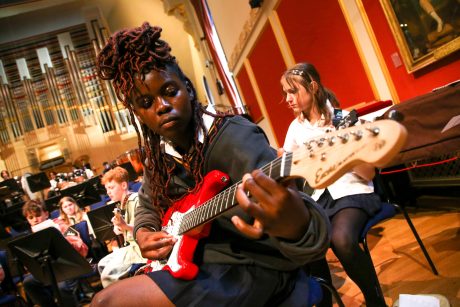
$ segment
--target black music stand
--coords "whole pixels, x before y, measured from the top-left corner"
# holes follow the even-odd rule
[[[34,174],[27,177],[26,178],[28,184],[31,191],[32,192],[34,193],[51,187],[51,184],[45,172],[39,172],[41,173]]]
[[[137,173],[131,163],[132,162],[127,162],[120,165],[118,165],[126,170],[127,170],[129,177],[129,181],[134,181],[139,177]]]
[[[8,193],[17,192],[23,192],[22,188],[18,182],[13,178],[11,178],[0,182],[0,189],[4,190],[2,189],[9,188]]]
[[[96,176],[87,180],[87,184],[92,186],[99,194],[103,194],[104,195],[107,193],[105,188],[103,184],[102,186],[101,180],[101,176]]]
[[[59,209],[59,202],[63,196],[61,195],[57,195],[59,196],[53,196],[48,198],[44,200],[45,206],[48,212],[51,212],[57,209]]]
[[[78,184],[64,189],[60,191],[61,197],[68,196],[74,198],[77,203],[80,207],[85,207],[100,201],[101,200],[99,192],[95,189],[93,185],[87,181]]]
[[[113,231],[113,225],[111,220],[114,215],[115,203],[111,203],[113,204],[108,204],[104,206],[97,209],[92,210],[87,213],[89,219],[96,237],[99,241],[103,242],[107,240],[111,240],[115,237],[117,237],[117,241],[121,247],[119,239]]]
[[[92,272],[92,268],[85,258],[80,255],[63,236],[57,228],[50,227],[34,233],[11,241],[7,244],[12,253],[16,255],[18,259],[32,274],[37,279],[45,285],[51,285],[59,306],[63,306],[62,299],[58,286],[58,282],[78,277]]]

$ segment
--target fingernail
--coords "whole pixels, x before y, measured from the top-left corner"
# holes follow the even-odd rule
[[[244,175],[243,178],[243,183],[247,181],[248,179],[252,179],[252,178],[251,174],[248,173]]]

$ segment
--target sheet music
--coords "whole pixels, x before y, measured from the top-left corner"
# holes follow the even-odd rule
[[[39,231],[50,227],[54,227],[60,231],[59,225],[54,222],[50,219],[48,219],[44,221],[43,222],[38,224],[34,226],[31,226],[32,232],[34,232],[34,233]]]

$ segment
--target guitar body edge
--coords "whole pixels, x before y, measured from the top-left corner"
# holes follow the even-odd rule
[[[182,235],[175,233],[169,233],[175,236],[178,240],[174,246],[167,263],[162,269],[167,270],[176,278],[187,280],[191,280],[195,278],[199,270],[197,266],[193,263],[193,259],[196,247],[200,239],[208,236],[211,228],[211,224],[207,223],[188,232]],[[178,220],[180,224],[181,217],[189,211],[202,205],[207,201],[219,193],[229,182],[229,177],[222,172],[214,170],[207,174],[204,178],[203,185],[196,193],[190,194],[177,202],[167,211],[163,220],[163,228],[172,227],[177,230],[179,229],[173,225]]]

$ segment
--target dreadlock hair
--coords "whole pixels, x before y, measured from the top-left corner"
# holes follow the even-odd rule
[[[322,85],[319,73],[313,65],[309,63],[299,63],[285,71],[282,77],[291,87],[295,87],[295,83],[301,84],[312,96],[314,105],[318,109],[319,113],[325,117],[326,123],[329,123],[333,120],[327,106],[327,100],[329,100],[333,107],[339,107],[339,102],[336,97],[334,93],[330,90]],[[313,80],[317,83],[318,87],[315,93],[310,85]]]
[[[111,36],[105,46],[97,56],[97,73],[102,80],[111,80],[118,98],[128,110],[138,137],[138,144],[145,167],[152,171],[152,191],[155,196],[154,205],[161,210],[164,205],[162,198],[166,199],[169,205],[178,199],[171,199],[167,192],[176,164],[173,159],[164,154],[160,144],[161,136],[149,129],[144,123],[140,128],[135,124],[133,106],[131,99],[135,86],[135,81],[139,79],[144,80],[146,74],[153,70],[158,71],[167,71],[175,73],[186,85],[190,94],[193,113],[192,124],[194,131],[194,138],[192,142],[192,154],[183,156],[189,165],[196,184],[189,192],[196,190],[201,186],[203,179],[202,171],[204,160],[204,149],[213,135],[208,135],[204,132],[205,137],[202,145],[198,140],[199,131],[206,131],[202,118],[203,113],[215,116],[214,114],[207,112],[197,100],[196,91],[192,83],[181,70],[174,56],[170,54],[171,49],[168,43],[160,39],[162,28],[155,26],[150,26],[149,22],[144,22],[141,27],[137,27],[120,31]],[[144,150],[142,150],[142,138],[144,145]]]

